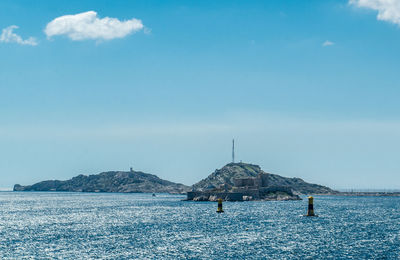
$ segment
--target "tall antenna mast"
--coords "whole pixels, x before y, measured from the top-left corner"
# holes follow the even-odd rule
[[[235,158],[234,147],[235,149],[234,144],[234,138],[232,141],[232,162],[233,164],[235,162]]]

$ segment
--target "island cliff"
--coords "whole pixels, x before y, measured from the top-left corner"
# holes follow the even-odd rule
[[[225,200],[237,201],[246,200],[300,200],[299,194],[332,194],[339,193],[325,186],[308,183],[299,178],[288,178],[262,171],[258,165],[243,163],[230,163],[220,169],[218,169],[206,178],[197,183],[192,186],[192,191],[187,193],[187,200],[202,201],[215,200],[222,197]]]
[[[142,193],[168,193],[183,194],[191,189],[187,186],[161,179],[155,175],[132,170],[128,172],[118,171],[103,172],[95,175],[80,175],[69,180],[64,181],[54,180],[43,181],[29,186],[22,186],[17,183],[14,187],[13,191],[59,191],[82,192],[120,192],[131,193],[135,192]]]

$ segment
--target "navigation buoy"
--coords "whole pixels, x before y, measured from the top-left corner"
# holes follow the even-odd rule
[[[313,203],[313,198],[314,197],[310,196],[308,198],[308,211],[306,216],[316,216],[314,212]]]
[[[222,199],[220,199],[222,198],[218,199],[218,208],[216,212],[219,213],[223,213],[224,212],[222,206]]]

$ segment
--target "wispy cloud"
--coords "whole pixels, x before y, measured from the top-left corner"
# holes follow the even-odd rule
[[[27,45],[36,46],[38,43],[36,39],[32,37],[30,37],[27,39],[22,39],[22,37],[15,33],[14,34],[14,30],[19,28],[19,27],[15,25],[12,25],[8,27],[3,29],[0,38],[0,42],[9,43],[16,43],[22,45]]]
[[[75,41],[88,40],[88,39],[97,40],[109,40],[117,38],[122,38],[132,33],[142,30],[144,26],[141,20],[133,18],[133,19],[122,21],[116,18],[105,17],[100,19],[95,11],[90,11],[73,15],[67,15],[56,18],[46,25],[45,34],[50,38],[59,35],[64,35]]]
[[[327,40],[321,44],[323,45],[321,46],[326,47],[331,46],[335,44],[334,42]]]
[[[371,9],[377,11],[378,11],[377,19],[380,20],[390,22],[396,24],[400,26],[400,1],[398,0],[349,0],[349,3],[358,7]]]

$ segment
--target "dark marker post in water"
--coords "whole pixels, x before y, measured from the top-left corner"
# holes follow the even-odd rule
[[[313,202],[313,198],[314,197],[310,196],[308,198],[308,211],[306,216],[317,216],[314,213]]]
[[[223,213],[224,212],[222,206],[222,200],[220,197],[218,200],[218,206],[217,213]]]

